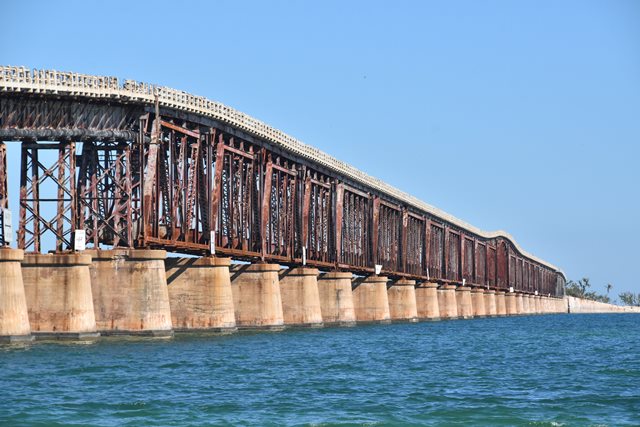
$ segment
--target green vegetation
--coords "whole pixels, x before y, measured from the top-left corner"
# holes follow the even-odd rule
[[[566,284],[565,289],[566,295],[605,303],[610,303],[612,302],[608,294],[613,287],[610,283],[605,286],[608,295],[602,295],[590,290],[591,286],[589,278],[585,277],[576,282],[570,279]]]
[[[614,303],[609,296],[609,294],[613,287],[613,285],[609,283],[604,287],[606,291],[606,295],[602,295],[590,290],[591,286],[590,279],[586,277],[576,282],[570,279],[565,286],[565,295],[606,303]],[[623,292],[618,295],[620,301],[622,305],[635,306],[640,306],[640,293],[636,294],[626,291],[628,292]]]
[[[620,300],[623,304],[631,306],[640,306],[640,293],[636,294],[627,291],[620,294],[619,295]]]

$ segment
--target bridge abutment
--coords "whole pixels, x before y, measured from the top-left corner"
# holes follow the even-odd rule
[[[99,336],[96,326],[89,268],[91,261],[91,255],[71,253],[69,254],[25,254],[22,264],[22,273],[30,326],[32,334],[38,339],[93,339]]]
[[[172,321],[164,262],[167,254],[164,250],[114,249],[112,250],[86,250],[94,258],[90,269],[97,328],[103,335],[171,336],[173,332]]]
[[[31,341],[33,340],[29,320],[21,267],[20,263],[24,259],[24,254],[22,250],[6,248],[0,248],[0,343],[5,343]]]
[[[253,329],[257,328],[279,330],[284,328],[284,321],[281,295],[278,276],[280,268],[279,264],[267,264],[258,263],[246,265],[234,265],[231,269],[231,286],[233,297],[236,322],[237,327],[241,329]]]
[[[236,325],[229,269],[231,258],[207,257],[201,258],[167,258],[165,262],[166,276],[173,329],[177,331],[204,330],[216,332],[236,331]]]
[[[354,282],[352,287],[355,313],[357,322],[364,323],[369,323],[373,322],[382,323],[387,323],[391,322],[387,289],[387,284],[388,278],[384,276],[369,276],[363,279],[359,279]]]
[[[392,282],[391,284],[387,289],[390,317],[392,321],[403,321],[416,322],[418,319],[415,287],[416,283],[415,280],[409,280],[402,279]]]
[[[346,272],[329,272],[321,274],[318,278],[318,292],[320,300],[321,310],[323,321],[325,325],[334,324],[346,326],[351,326],[355,325],[356,321],[352,289],[352,273]]]
[[[321,327],[323,324],[317,278],[319,274],[318,270],[314,268],[299,267],[286,270],[280,272],[279,282],[282,304],[283,320],[285,325],[290,326]]]
[[[416,301],[417,315],[420,320],[440,320],[440,313],[438,299],[438,284],[426,282],[418,285],[415,289]]]

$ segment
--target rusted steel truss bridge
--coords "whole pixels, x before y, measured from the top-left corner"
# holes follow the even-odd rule
[[[469,285],[555,296],[562,295],[565,277],[558,268],[522,250],[508,233],[483,231],[382,182],[251,117],[219,103],[173,89],[109,77],[15,67],[0,67],[0,141],[21,141],[19,220],[17,246],[25,251],[42,252],[41,236],[45,231],[55,236],[56,252],[72,251],[79,231],[87,247],[159,248],[178,253],[225,256],[242,260],[313,266],[325,270],[344,270],[367,275],[378,271],[388,277]],[[0,142],[0,207],[8,209],[7,166],[5,143]],[[6,244],[4,235],[0,234],[0,245]]]

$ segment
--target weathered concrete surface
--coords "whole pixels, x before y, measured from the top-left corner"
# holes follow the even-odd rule
[[[4,248],[0,248],[0,343],[13,342],[29,341],[33,340],[30,327],[22,274],[20,264],[24,257],[23,250]]]
[[[438,299],[438,285],[435,283],[422,283],[415,288],[416,301],[417,315],[420,320],[440,320],[440,313]]]
[[[569,313],[640,313],[640,307],[625,306],[621,306],[583,299],[569,296],[565,296],[564,300],[568,307]]]
[[[496,310],[497,316],[505,316],[507,315],[506,306],[506,293],[503,291],[496,291],[495,297],[496,301]]]
[[[457,287],[456,292],[457,310],[459,318],[468,319],[473,318],[473,310],[471,296],[471,288],[466,286]]]
[[[96,326],[89,268],[91,261],[91,255],[71,253],[72,254],[25,254],[22,264],[22,272],[25,295],[32,334],[39,338],[72,339],[93,339],[99,336]]]
[[[516,298],[516,294],[512,292],[508,292],[505,296],[505,302],[506,314],[510,316],[516,315],[520,314],[517,311]]]
[[[496,292],[493,290],[485,290],[484,297],[485,295],[485,307],[487,316],[493,317],[497,316],[496,297]]]
[[[452,285],[443,285],[438,288],[438,297],[440,316],[443,319],[458,319],[459,316],[458,311],[458,305],[456,295],[456,286]]]
[[[538,295],[531,295],[532,308],[533,314],[540,314],[540,296]]]
[[[382,276],[370,276],[362,280],[355,281],[352,286],[355,311],[357,322],[377,322],[386,323],[390,322],[390,312],[386,285],[389,278]]]
[[[519,293],[518,292],[515,296],[516,304],[516,310],[518,314],[525,314],[523,308],[523,294]]]
[[[356,319],[353,299],[352,286],[352,273],[346,272],[329,272],[320,275],[318,278],[318,290],[323,321],[325,325],[332,324],[337,324],[347,326],[355,325]]]
[[[526,294],[524,294],[523,297],[523,314],[527,314],[526,315],[532,314],[530,303],[531,300],[530,295]]]
[[[288,326],[298,326],[321,327],[323,324],[317,278],[319,273],[318,269],[299,267],[280,271],[279,280],[284,324]]]
[[[168,336],[173,335],[172,318],[165,269],[166,250],[117,249],[113,250],[87,250],[86,253],[93,257],[90,270],[96,321],[98,330],[104,335],[123,335]]]
[[[280,268],[278,264],[252,264],[248,265],[232,265],[231,270],[231,281],[234,304],[236,323],[239,328],[245,329],[262,328],[278,330],[284,328],[284,321],[281,296],[278,276]]]
[[[413,280],[398,280],[393,282],[388,286],[387,291],[390,315],[391,320],[400,321],[407,321],[414,322],[418,320],[416,295],[415,290],[415,286],[416,282]]]
[[[471,291],[471,298],[473,313],[473,317],[486,317],[486,311],[484,290],[480,288],[473,288]]]
[[[166,258],[165,263],[166,275],[173,328],[178,331],[201,330],[220,332],[236,330],[236,326],[229,268],[231,258],[203,257],[201,258]]]

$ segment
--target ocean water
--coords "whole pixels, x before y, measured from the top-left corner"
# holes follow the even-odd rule
[[[188,334],[169,339],[103,339],[94,343],[40,343],[24,346],[0,346],[0,425],[97,425],[101,426],[214,425],[500,425],[565,426],[640,425],[640,315],[616,314],[612,315],[557,315],[362,326],[350,328],[298,329],[279,332],[246,332],[223,336]]]

